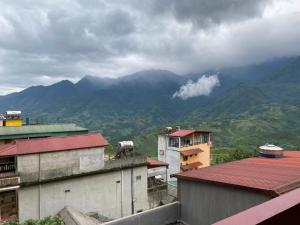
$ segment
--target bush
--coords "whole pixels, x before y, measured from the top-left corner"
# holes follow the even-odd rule
[[[47,217],[43,219],[39,220],[28,220],[23,223],[19,223],[18,221],[8,221],[3,224],[6,225],[63,225],[64,223],[62,219],[60,217],[56,216],[57,217]]]

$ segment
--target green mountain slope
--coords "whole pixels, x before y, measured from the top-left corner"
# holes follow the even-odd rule
[[[297,148],[300,144],[300,99],[300,58],[290,58],[247,67],[227,69],[219,71],[220,86],[216,88],[210,96],[201,96],[183,100],[176,98],[172,98],[173,93],[189,80],[197,80],[202,74],[190,74],[186,76],[180,76],[168,71],[160,70],[144,71],[117,79],[101,78],[87,76],[75,84],[68,81],[63,81],[53,85],[32,87],[20,92],[0,97],[0,107],[2,111],[9,110],[22,110],[35,121],[44,122],[73,122],[96,131],[100,131],[114,144],[118,141],[126,139],[134,139],[138,150],[147,154],[156,154],[157,137],[160,127],[177,125],[197,129],[207,129],[212,131],[214,146],[220,146],[250,148],[269,142],[291,148]]]

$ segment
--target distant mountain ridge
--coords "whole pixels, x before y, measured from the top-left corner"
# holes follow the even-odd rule
[[[236,68],[229,68],[218,71],[218,75],[221,85],[215,88],[210,96],[201,96],[184,100],[171,97],[175,92],[190,79],[194,81],[201,77],[203,73],[181,76],[166,70],[151,70],[143,71],[115,79],[111,78],[103,78],[87,75],[76,83],[65,80],[49,86],[36,86],[28,88],[23,91],[0,97],[0,106],[3,111],[13,109],[22,110],[34,120],[42,122],[74,122],[94,130],[100,130],[114,143],[119,140],[136,138],[140,143],[141,135],[168,124],[181,124],[192,127],[210,129],[214,131],[215,135],[216,145],[239,145],[252,146],[265,141],[274,139],[280,143],[291,146],[300,145],[299,129],[300,113],[300,58],[291,58],[279,59],[264,63]],[[282,133],[281,129],[286,130],[289,137],[283,136],[277,137],[275,131]],[[154,151],[146,146],[140,146],[141,151]],[[250,133],[255,132],[263,138],[259,140]],[[250,137],[248,138],[238,138],[238,134]],[[207,74],[214,74],[213,70]]]

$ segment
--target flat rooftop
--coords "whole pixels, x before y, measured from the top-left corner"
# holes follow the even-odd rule
[[[300,151],[284,151],[284,158],[261,158],[257,157],[240,160],[195,170],[172,175],[180,180],[186,180],[198,182],[208,182],[223,185],[227,185],[254,190],[261,191],[273,197],[275,197],[300,187]]]
[[[81,127],[71,123],[66,123],[68,124],[49,124],[29,125],[25,125],[17,127],[0,127],[0,140],[7,139],[13,139],[29,137],[50,136],[55,135],[53,134],[73,133],[71,134],[78,133],[88,133],[88,129]]]

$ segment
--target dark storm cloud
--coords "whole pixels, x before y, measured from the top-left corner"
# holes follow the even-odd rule
[[[166,69],[181,73],[224,66],[232,66],[261,61],[273,57],[295,55],[299,54],[300,50],[298,43],[300,32],[295,28],[300,21],[299,10],[299,0],[251,0],[119,0],[63,0],[37,0],[9,1],[2,0],[0,4],[0,73],[1,89],[0,94],[9,92],[37,84],[49,84],[64,79],[69,79],[75,81],[86,74],[101,76],[119,76],[140,70],[153,68]]]
[[[204,0],[163,0],[165,1],[158,0],[154,0],[149,2],[144,5],[145,6],[152,9],[152,12],[160,14],[163,13],[172,13],[178,21],[192,22],[196,26],[202,28],[220,24],[224,23],[240,21],[246,19],[261,16],[262,13],[266,5],[272,1],[270,0]]]

